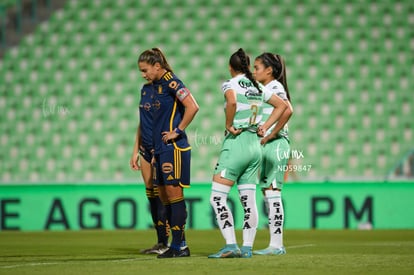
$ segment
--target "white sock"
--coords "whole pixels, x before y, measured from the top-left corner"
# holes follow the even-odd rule
[[[245,184],[238,186],[240,199],[242,205],[245,213],[244,217],[243,226],[243,246],[248,246],[252,247],[254,242],[258,224],[258,213],[256,201],[256,184]]]
[[[221,232],[227,244],[237,244],[234,226],[234,221],[232,213],[227,203],[227,198],[230,191],[231,187],[213,181],[210,199],[210,203],[213,208],[216,215],[216,219]]]
[[[269,222],[270,242],[269,246],[276,248],[281,248],[283,245],[283,233],[284,213],[281,195],[281,191],[271,190],[266,190],[265,195],[268,201],[269,208],[268,211]]]
[[[265,210],[266,212],[264,213],[268,215],[269,209],[269,205],[268,200],[266,196],[264,196],[263,199],[265,206]]]

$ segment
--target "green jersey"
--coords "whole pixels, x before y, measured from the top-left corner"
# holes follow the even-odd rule
[[[283,100],[286,101],[288,100],[286,92],[283,86],[279,81],[275,80],[274,80],[270,82],[265,86],[268,90],[270,90],[274,94],[278,96]],[[269,105],[270,104],[265,103],[263,107],[262,123],[264,123],[269,117],[273,110],[273,106]],[[288,133],[288,126],[286,123],[283,128],[279,131],[278,136],[280,137],[284,137],[289,140]],[[271,132],[274,128],[276,124],[271,127],[267,131],[266,135],[270,134]]]
[[[215,174],[220,173],[221,177],[237,182],[237,184],[258,184],[258,174],[262,157],[262,153],[259,138],[256,133],[257,128],[262,119],[262,107],[265,101],[269,100],[272,95],[271,91],[266,90],[264,86],[260,93],[250,80],[243,75],[238,75],[223,83],[222,88],[224,94],[230,90],[236,91],[237,103],[236,113],[233,122],[233,126],[238,129],[242,129],[246,130],[236,136],[229,134],[224,138],[221,151],[215,170]]]
[[[264,87],[262,85],[262,92],[258,91],[258,90],[248,78],[243,74],[236,76],[229,80],[223,83],[222,88],[223,93],[229,90],[233,90],[236,92],[237,100],[237,107],[235,116],[233,122],[233,126],[237,129],[245,129],[253,131],[256,131],[259,124],[262,120],[263,110],[263,104],[270,99],[272,93]]]

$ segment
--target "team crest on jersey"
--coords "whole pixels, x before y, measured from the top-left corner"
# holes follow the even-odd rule
[[[162,166],[162,172],[166,174],[172,173],[173,171],[173,164],[168,162],[167,163],[163,163]]]
[[[241,86],[239,87],[246,88],[253,87],[253,83],[251,81],[243,79],[240,79],[238,83]]]

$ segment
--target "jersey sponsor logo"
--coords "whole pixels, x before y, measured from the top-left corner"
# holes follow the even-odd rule
[[[252,82],[250,80],[242,79],[237,83],[241,86],[239,87],[241,87],[245,89],[251,87],[253,87],[254,86]]]
[[[176,95],[179,100],[182,101],[190,94],[190,91],[186,88],[182,88],[178,90]]]
[[[170,174],[169,173],[173,172],[173,164],[168,162],[167,163],[163,163],[162,166],[162,172],[166,174]]]
[[[153,107],[158,110],[159,108],[160,110],[160,106],[161,104],[159,100],[155,100],[154,104],[153,102]]]
[[[249,103],[251,104],[260,105],[261,107],[262,99],[262,94],[256,89],[249,89],[245,92],[245,96]]]
[[[177,90],[178,86],[179,88],[179,83],[178,85],[177,81],[171,81],[168,86],[172,89]]]
[[[143,107],[146,111],[150,111],[151,107],[151,104],[149,103],[145,103],[143,106]]]
[[[257,91],[257,89],[249,89],[245,92],[245,96],[248,98],[260,97],[261,99],[261,93]]]

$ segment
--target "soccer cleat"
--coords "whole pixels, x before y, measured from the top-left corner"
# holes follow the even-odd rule
[[[167,258],[184,257],[189,257],[190,255],[190,251],[188,247],[186,245],[185,247],[181,247],[180,250],[175,250],[172,248],[171,247],[163,253],[158,255],[157,258]]]
[[[144,254],[158,254],[158,255],[163,253],[168,250],[169,247],[161,243],[157,243],[159,244],[155,244],[153,247],[146,249],[141,250],[141,253]]]
[[[248,246],[242,246],[241,251],[241,258],[251,258],[252,256],[252,247]]]
[[[269,247],[261,250],[257,250],[253,251],[253,254],[258,255],[281,255],[286,254],[286,251],[284,247],[279,248]]]
[[[240,258],[241,256],[241,252],[237,245],[235,244],[233,245],[227,245],[224,247],[218,252],[214,254],[209,255],[208,258]]]

